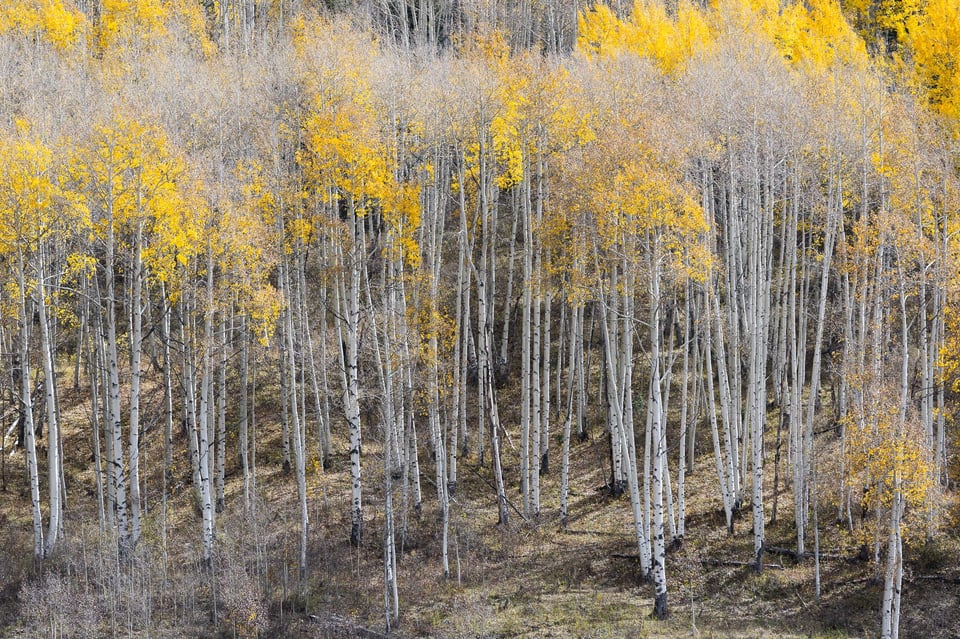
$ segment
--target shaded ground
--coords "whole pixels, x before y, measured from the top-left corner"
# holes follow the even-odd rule
[[[535,521],[524,521],[512,511],[510,524],[498,527],[489,467],[478,467],[475,456],[461,460],[460,480],[451,512],[451,579],[441,579],[440,534],[429,453],[420,452],[424,504],[419,515],[410,508],[399,550],[401,619],[392,636],[453,638],[502,637],[609,638],[620,637],[869,637],[878,634],[881,584],[874,579],[874,563],[857,557],[858,545],[829,515],[837,509],[825,496],[821,509],[822,585],[822,599],[814,597],[813,561],[768,554],[762,576],[743,565],[752,555],[750,508],[745,506],[731,536],[726,533],[709,450],[703,453],[688,480],[687,533],[683,545],[668,555],[671,617],[663,622],[650,619],[652,589],[639,575],[628,497],[611,498],[604,489],[606,440],[596,436],[572,447],[570,524],[566,531],[559,530],[559,442],[552,439],[552,474],[542,478],[542,515]],[[176,460],[166,512],[162,505],[161,445],[158,428],[145,432],[143,459],[148,512],[139,587],[155,593],[147,611],[149,624],[128,611],[125,629],[104,610],[107,585],[74,590],[90,609],[93,637],[112,620],[117,636],[243,636],[240,611],[261,611],[263,636],[327,637],[378,636],[383,633],[382,546],[382,465],[374,429],[368,429],[365,456],[366,535],[361,549],[349,546],[347,441],[339,441],[332,467],[325,472],[314,466],[309,478],[311,523],[308,586],[298,594],[296,579],[297,516],[295,483],[283,474],[279,428],[269,415],[262,417],[258,457],[256,514],[243,512],[242,474],[235,461],[230,465],[226,512],[220,514],[216,574],[212,576],[199,565],[199,520],[191,497],[189,465],[181,455]],[[38,568],[30,558],[30,516],[20,452],[8,457],[7,491],[0,493],[0,636],[31,636],[28,621],[49,613],[56,590],[65,598],[55,603],[69,610],[71,597],[37,578]],[[960,637],[960,542],[946,536],[934,544],[908,547],[900,637]],[[83,397],[64,393],[68,541],[42,571],[68,576],[75,584],[97,573],[96,501]],[[790,548],[795,545],[789,492],[779,497],[778,522],[767,527],[769,545]],[[512,502],[519,504],[517,451],[509,439],[504,442],[504,469]],[[42,611],[24,593],[48,602]],[[238,591],[254,601],[236,604]],[[830,440],[820,443],[829,456]]]

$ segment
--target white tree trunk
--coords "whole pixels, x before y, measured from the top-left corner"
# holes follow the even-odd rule
[[[351,491],[351,530],[350,537],[352,545],[359,546],[362,539],[363,519],[361,465],[361,427],[358,372],[359,356],[360,282],[362,258],[366,248],[360,244],[361,240],[358,215],[351,200],[348,214],[350,222],[352,249],[348,252],[349,260],[347,267],[349,282],[347,297],[342,305],[344,310],[346,394],[344,405],[349,429],[350,445]]]
[[[48,527],[43,556],[49,556],[57,541],[62,525],[61,478],[61,460],[60,439],[55,385],[56,381],[53,361],[54,353],[54,346],[51,342],[47,311],[45,278],[46,274],[44,250],[41,246],[39,253],[39,265],[38,290],[36,300],[39,319],[41,339],[41,355],[44,378],[44,400],[46,409],[48,448],[48,486],[50,507]]]
[[[122,433],[118,349],[115,307],[116,303],[114,266],[115,250],[112,210],[107,222],[107,247],[105,261],[106,298],[103,302],[106,307],[106,358],[107,374],[106,417],[104,421],[107,427],[107,436],[110,441],[109,448],[109,474],[115,499],[114,503],[120,550],[125,553],[131,549],[131,544],[127,508],[127,493]]]
[[[309,522],[305,475],[305,432],[300,417],[299,396],[297,378],[297,359],[294,341],[295,294],[291,287],[290,268],[288,264],[281,274],[287,305],[285,316],[285,347],[287,351],[287,371],[290,394],[291,438],[293,450],[300,512],[300,548],[298,558],[298,580],[300,592],[304,593],[306,588],[307,558],[307,550]]]
[[[200,504],[202,519],[203,560],[206,566],[211,566],[214,536],[213,480],[211,473],[210,418],[211,413],[210,406],[212,399],[212,350],[214,345],[213,328],[213,259],[211,247],[207,247],[206,281],[207,306],[204,312],[204,323],[202,367],[200,385],[200,402],[196,417],[198,432],[197,442],[200,489]]]
[[[142,247],[142,222],[138,224],[132,264],[131,324],[130,333],[130,392],[129,455],[131,518],[130,544],[132,548],[138,543],[141,533],[141,503],[139,477],[140,390],[142,346],[142,320],[143,316],[142,299],[143,278]]]
[[[36,440],[31,383],[29,326],[31,325],[33,315],[27,304],[24,258],[22,252],[18,252],[18,262],[19,268],[18,281],[20,313],[20,366],[19,370],[20,382],[21,417],[24,435],[24,443],[26,450],[26,461],[30,485],[32,520],[34,535],[34,558],[38,560],[44,557],[44,539],[39,482],[39,472],[36,448]]]
[[[662,403],[660,361],[661,320],[660,303],[660,271],[659,238],[654,237],[647,249],[651,251],[650,260],[649,284],[650,324],[649,323],[651,372],[650,379],[650,404],[648,408],[651,424],[652,454],[653,458],[652,479],[653,496],[652,571],[655,593],[654,616],[663,620],[668,614],[667,599],[667,586],[665,566],[664,506],[663,501],[665,460],[666,456],[666,429],[663,420],[665,413]]]

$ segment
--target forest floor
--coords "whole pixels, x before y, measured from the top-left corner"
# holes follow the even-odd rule
[[[608,440],[597,426],[585,442],[572,441],[570,517],[565,531],[559,525],[560,425],[553,425],[550,472],[541,479],[541,516],[528,521],[511,508],[509,523],[498,526],[490,463],[480,467],[475,453],[462,460],[450,521],[450,579],[443,579],[432,460],[422,440],[420,465],[423,500],[421,513],[407,509],[406,534],[398,538],[400,620],[389,636],[455,638],[508,637],[600,638],[663,637],[877,637],[882,590],[870,552],[864,560],[859,542],[837,524],[837,444],[833,434],[822,435],[820,532],[822,595],[815,598],[813,560],[767,553],[762,575],[750,566],[753,544],[750,508],[744,505],[731,536],[726,530],[708,435],[699,437],[696,470],[688,476],[686,537],[667,557],[670,616],[665,622],[652,619],[652,588],[640,575],[628,496],[611,497],[606,489]],[[237,611],[258,606],[268,618],[260,637],[378,637],[384,635],[383,556],[383,471],[376,427],[367,428],[364,452],[366,532],[360,548],[349,545],[349,470],[346,439],[337,439],[336,454],[326,471],[311,463],[308,484],[311,524],[307,586],[298,592],[296,575],[297,495],[293,478],[283,473],[279,421],[264,413],[259,426],[255,509],[244,513],[242,472],[235,458],[235,436],[229,437],[226,507],[218,520],[218,564],[228,576],[207,580],[199,561],[199,519],[190,488],[189,464],[183,453],[178,454],[165,509],[162,500],[162,431],[160,418],[147,420],[142,459],[147,512],[144,537],[145,561],[138,575],[144,590],[153,589],[148,623],[133,618],[112,627],[114,636],[240,636]],[[91,469],[89,403],[80,393],[62,392],[68,505],[65,540],[57,554],[40,567],[31,561],[30,501],[23,473],[22,451],[6,452],[5,489],[0,494],[0,636],[32,636],[25,618],[54,619],[59,609],[67,620],[62,636],[98,636],[69,632],[78,610],[69,598],[71,586],[39,587],[41,573],[86,579],[104,537],[97,532],[96,480]],[[900,637],[960,637],[960,542],[954,533],[931,545],[908,538]],[[772,523],[774,434],[767,444],[767,546],[795,549],[791,492],[780,487],[777,523]],[[507,412],[507,435],[503,442],[504,472],[512,505],[520,509],[518,439]],[[232,571],[231,561],[247,566],[255,586]],[[245,604],[232,591],[241,590],[259,601]],[[399,488],[395,500],[400,528],[403,503]],[[148,389],[147,405],[159,406],[160,397]],[[88,613],[104,629],[105,611]],[[183,434],[177,434],[176,449],[185,449]]]

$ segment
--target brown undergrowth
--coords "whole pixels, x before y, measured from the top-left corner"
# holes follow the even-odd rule
[[[541,515],[526,521],[512,509],[510,523],[498,526],[489,465],[480,466],[475,452],[460,461],[460,476],[451,510],[450,540],[451,578],[441,575],[440,530],[429,450],[420,450],[423,507],[397,514],[401,617],[391,636],[447,638],[504,637],[602,638],[607,637],[868,637],[877,634],[881,586],[872,560],[860,557],[858,544],[837,521],[838,444],[833,433],[820,434],[822,597],[815,599],[812,559],[770,554],[760,576],[747,566],[752,554],[751,514],[748,504],[738,513],[732,536],[725,529],[708,435],[699,437],[697,464],[687,480],[687,535],[666,559],[671,615],[666,621],[651,620],[652,588],[639,572],[628,498],[608,495],[606,438],[595,423],[589,440],[572,444],[570,516],[566,530],[559,526],[560,425],[551,436],[551,473],[543,477]],[[145,534],[133,556],[119,558],[110,529],[100,530],[91,453],[88,400],[79,391],[62,394],[68,504],[64,540],[53,556],[41,563],[31,560],[30,513],[21,452],[8,453],[5,491],[0,494],[0,637],[183,637],[377,637],[384,633],[382,546],[383,468],[376,427],[367,428],[364,464],[366,529],[361,548],[349,545],[349,474],[346,437],[336,437],[336,454],[327,470],[309,462],[309,572],[302,588],[297,575],[298,516],[295,482],[282,471],[281,437],[273,388],[263,389],[258,417],[256,494],[244,510],[242,472],[236,460],[236,435],[228,436],[226,507],[217,520],[217,553],[209,569],[200,560],[199,520],[182,433],[177,435],[175,464],[164,500],[160,420],[153,419],[143,437]],[[928,545],[908,547],[901,637],[951,637],[960,620],[958,573],[960,541],[950,535]],[[791,493],[781,480],[777,522],[767,522],[767,545],[789,549],[795,545]],[[505,410],[504,469],[510,500],[519,509],[516,417]],[[767,444],[767,514],[772,513],[774,433]],[[147,410],[159,409],[161,399],[155,387],[147,391]],[[398,487],[394,503],[402,511],[402,493]]]

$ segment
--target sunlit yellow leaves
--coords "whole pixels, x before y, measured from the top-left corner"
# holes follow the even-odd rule
[[[349,100],[325,100],[318,97],[315,108],[307,117],[304,123],[307,151],[300,154],[300,160],[307,170],[317,194],[324,198],[335,188],[341,193],[352,196],[362,210],[367,199],[378,199],[388,195],[390,176],[385,155],[385,149],[377,144],[377,124],[372,112],[363,108],[362,103]]]
[[[76,278],[82,280],[91,275],[95,272],[97,261],[95,257],[91,255],[82,253],[72,253],[67,256],[64,276],[68,279]]]
[[[895,42],[902,43],[906,40],[909,32],[913,30],[917,18],[926,0],[878,0],[874,10],[876,23],[882,33],[886,32],[896,38]]]
[[[786,2],[781,6],[780,0],[716,0],[713,4],[716,12],[730,21],[750,37],[762,36],[773,43],[781,54],[791,65],[802,70],[823,72],[841,63],[865,70],[869,64],[865,43],[848,22],[841,8],[840,0],[809,0],[805,2]]]
[[[924,436],[918,424],[910,419],[901,424],[898,394],[874,380],[867,376],[849,376],[851,385],[864,395],[863,401],[856,403],[853,411],[843,418],[847,438],[846,461],[849,469],[848,484],[862,495],[862,506],[866,512],[876,514],[890,508],[895,492],[899,492],[908,506],[916,513],[929,505],[929,497],[935,486],[931,458],[932,452],[924,446]],[[871,517],[872,524],[861,531],[866,535],[884,536],[887,518]]]
[[[565,294],[571,303],[581,303],[596,285],[584,277],[602,278],[608,269],[630,268],[642,272],[655,268],[670,281],[705,280],[713,266],[712,253],[706,244],[708,220],[692,187],[686,183],[682,167],[658,152],[640,126],[600,117],[606,124],[596,129],[596,139],[571,153],[564,159],[560,208],[546,211],[543,233],[563,246],[562,253],[551,257],[547,268],[567,281]],[[635,113],[641,120],[645,114]]]
[[[412,270],[418,269],[421,262],[420,248],[415,239],[415,232],[419,229],[421,221],[421,192],[419,184],[407,184],[395,185],[390,196],[383,203],[383,216],[387,226],[389,240],[385,249],[386,255],[398,263],[402,263]]]
[[[607,214],[599,217],[599,229],[609,242],[622,244],[625,234],[641,237],[653,235],[673,257],[673,272],[683,272],[688,267],[692,267],[689,274],[700,280],[704,279],[711,263],[692,263],[690,258],[707,259],[706,252],[691,253],[687,247],[695,247],[708,228],[705,214],[695,197],[682,182],[678,171],[660,163],[651,156],[641,157],[625,165],[615,176],[612,189],[607,195]],[[598,206],[603,201],[595,201]]]
[[[309,69],[306,74],[308,87],[312,91],[310,109],[303,121],[303,134],[306,141],[305,149],[299,153],[298,160],[305,169],[313,196],[328,200],[331,194],[352,197],[359,209],[364,211],[367,201],[388,196],[391,177],[387,161],[387,150],[381,139],[380,121],[372,101],[372,90],[369,83],[370,54],[359,49],[355,42],[351,44],[322,20],[308,22],[301,20],[295,30],[295,38],[302,63]],[[348,63],[344,57],[352,52],[357,54]]]
[[[203,196],[203,185],[195,181],[191,182],[179,175],[177,181],[166,184],[161,191],[166,199],[161,206],[154,206],[143,212],[150,216],[146,221],[146,229],[150,234],[148,243],[144,248],[143,258],[151,273],[157,280],[165,282],[171,290],[175,289],[179,274],[197,258],[202,250],[206,223],[212,214]]]
[[[295,41],[301,62],[306,69],[307,85],[311,93],[309,110],[302,121],[302,139],[306,142],[296,156],[305,176],[303,197],[308,202],[317,202],[332,212],[342,205],[348,210],[347,215],[365,216],[375,209],[386,223],[388,242],[384,248],[387,256],[411,268],[417,268],[420,260],[419,248],[414,238],[420,223],[420,186],[414,179],[400,179],[392,122],[381,117],[388,103],[377,93],[376,74],[371,56],[376,46],[368,40],[366,49],[357,48],[365,38],[337,32],[324,20],[308,21],[299,19],[295,27]],[[287,230],[304,243],[312,241],[313,225],[306,220],[287,220]],[[323,228],[332,232],[341,240],[345,237],[327,224]],[[405,132],[415,138],[415,125]]]
[[[107,80],[119,80],[126,77],[146,74],[150,65],[165,57],[171,52],[189,52],[198,57],[212,57],[216,52],[216,46],[210,38],[202,5],[194,0],[103,0],[98,20],[95,26],[95,53],[100,60]]]
[[[809,2],[792,4],[783,10],[768,17],[768,28],[777,47],[786,58],[796,65],[809,65],[818,70],[826,70],[837,64],[846,64],[865,69],[869,63],[864,43],[847,22],[837,0],[810,0]]]
[[[87,223],[87,210],[81,198],[63,186],[63,167],[56,164],[57,157],[52,149],[35,135],[27,121],[18,119],[15,132],[0,136],[0,250],[6,253],[19,250],[31,251],[56,228],[72,227],[83,228]]]
[[[221,268],[223,287],[230,292],[230,299],[238,302],[241,311],[250,317],[252,324],[251,329],[262,343],[266,344],[275,329],[279,315],[283,307],[281,297],[270,282],[270,277],[279,261],[278,242],[271,200],[265,196],[256,167],[244,166],[240,172],[253,180],[243,188],[249,196],[236,208],[225,205],[221,210],[217,226],[216,246],[219,264]],[[310,233],[309,225],[304,224],[302,233]]]
[[[418,306],[409,308],[407,322],[414,328],[419,339],[418,350],[419,359],[427,366],[439,361],[449,361],[453,354],[458,331],[457,323],[449,315],[439,308],[436,301],[428,296],[424,296],[422,301]]]
[[[211,40],[208,30],[204,13],[203,4],[194,0],[168,0],[169,16],[167,26],[168,31],[175,29],[182,32],[192,49],[197,50],[205,57],[210,57],[217,53],[217,45]]]
[[[0,35],[11,32],[30,37],[38,37],[48,42],[61,52],[66,52],[74,49],[83,42],[89,29],[89,25],[84,15],[71,3],[66,3],[61,0],[15,0],[0,8]]]
[[[94,210],[94,228],[99,238],[144,236],[143,259],[155,276],[170,283],[176,271],[195,257],[209,216],[201,185],[188,179],[184,162],[179,158],[161,129],[118,113],[112,119],[95,126],[93,135],[72,164],[77,180],[87,189],[89,201]]]
[[[577,46],[579,51],[592,56],[610,56],[621,50],[623,37],[622,32],[624,28],[623,24],[610,7],[603,3],[599,3],[578,15],[578,35]]]
[[[921,84],[928,91],[930,103],[942,114],[951,120],[955,136],[960,134],[960,4],[953,0],[928,0],[923,14],[916,17],[914,26],[909,33],[908,40]]]
[[[107,51],[118,45],[136,41],[149,43],[165,35],[168,9],[162,0],[102,0],[100,20],[98,27],[97,42],[101,51]]]
[[[710,21],[698,7],[687,1],[681,2],[675,16],[669,16],[663,3],[653,0],[636,0],[629,21],[622,21],[603,3],[582,13],[579,18],[580,29],[577,44],[579,50],[590,57],[604,57],[628,52],[654,61],[664,74],[677,75],[683,71],[688,60],[699,51],[710,46],[714,36]]]
[[[86,35],[89,27],[85,16],[73,7],[69,7],[56,0],[46,0],[41,7],[41,22],[48,39],[52,42],[57,49],[64,51],[77,46]]]
[[[266,345],[276,330],[279,318],[284,306],[281,294],[271,286],[264,286],[253,291],[247,307],[252,324],[251,329],[262,345]]]
[[[528,105],[528,94],[531,78],[528,60],[518,59],[511,64],[504,60],[498,62],[497,74],[499,81],[495,97],[499,107],[490,124],[490,131],[494,149],[498,162],[502,168],[496,179],[500,189],[507,189],[520,183],[523,179],[525,146],[529,147],[530,135],[527,129],[529,123],[524,117],[524,112]]]
[[[520,183],[523,178],[524,157],[520,139],[520,135],[514,120],[516,115],[508,110],[507,114],[495,116],[491,123],[491,131],[494,148],[498,160],[503,167],[503,172],[496,177],[497,185],[502,189],[507,189]]]
[[[633,22],[626,45],[629,49],[643,56],[654,59],[663,72],[669,75],[675,75],[683,71],[686,62],[699,50],[709,45],[714,36],[711,26],[701,10],[689,2],[681,2],[674,18],[668,17],[663,4],[652,0],[637,0],[634,7]]]

